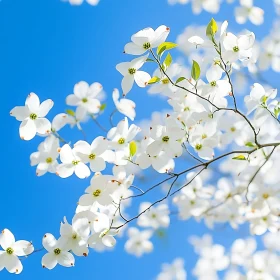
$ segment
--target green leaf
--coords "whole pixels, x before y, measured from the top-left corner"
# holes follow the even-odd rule
[[[130,152],[130,156],[132,157],[136,154],[137,150],[137,145],[135,141],[131,141],[129,145]]]
[[[231,159],[238,160],[246,160],[246,159],[244,155],[240,155],[235,157],[234,157]]]
[[[100,111],[106,110],[105,109],[107,105],[104,103],[100,106]]]
[[[250,147],[255,147],[256,145],[255,144],[251,142],[247,142],[245,145],[245,146]]]
[[[155,60],[148,58],[145,60],[148,62],[157,62]]]
[[[177,45],[177,44],[170,42],[165,42],[161,44],[160,44],[157,49],[157,53],[159,57],[160,56],[162,55],[164,51],[172,49],[178,46]]]
[[[274,109],[274,113],[277,119],[280,113],[280,108],[278,107],[279,108],[275,107]]]
[[[152,77],[148,82],[148,84],[152,84],[156,83],[160,81],[160,78],[156,76],[154,77]]]
[[[191,72],[192,79],[193,78],[196,82],[199,79],[200,75],[200,67],[198,63],[194,60],[193,61]]]
[[[186,78],[184,77],[180,77],[176,80],[175,84],[179,83],[184,80],[186,80]]]
[[[208,25],[206,29],[206,34],[209,39],[213,39],[214,36],[218,30],[218,27],[216,21],[212,18]]]
[[[172,55],[171,57],[170,53],[168,53],[163,63],[163,64],[165,70],[171,65],[172,61]]]
[[[70,109],[66,109],[66,113],[71,116],[75,117],[75,112],[74,111]]]

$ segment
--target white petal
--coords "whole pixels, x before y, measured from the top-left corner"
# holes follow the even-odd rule
[[[14,107],[10,112],[10,115],[14,117],[19,121],[23,121],[24,119],[28,118],[30,113],[28,107],[24,106],[16,106],[18,107]]]
[[[128,74],[128,70],[130,67],[130,62],[122,62],[124,63],[120,63],[116,65],[116,67],[117,71],[118,71],[124,76],[128,75],[129,73]]]
[[[37,129],[34,121],[30,119],[25,119],[21,124],[19,129],[20,137],[21,139],[26,140],[30,140],[35,137]]]
[[[53,107],[54,103],[51,99],[47,99],[49,100],[46,100],[40,104],[38,113],[38,117],[45,117],[51,109]]]
[[[99,157],[95,158],[95,159],[90,161],[90,168],[93,172],[97,172],[102,171],[106,168],[106,164],[103,158]]]
[[[74,266],[75,262],[74,256],[71,253],[67,252],[61,252],[58,256],[57,260],[59,264],[65,267],[69,267]]]
[[[18,256],[25,256],[31,254],[34,250],[34,248],[31,242],[23,240],[20,240],[16,242],[15,243],[13,246],[14,253]]]
[[[151,78],[151,77],[147,72],[141,71],[137,71],[134,76],[135,81],[138,86],[141,87],[146,87],[148,83],[148,82]]]
[[[5,266],[7,270],[11,273],[20,274],[22,272],[23,268],[22,264],[18,257],[14,255],[6,255],[5,262]]]
[[[39,118],[34,121],[36,126],[36,129],[37,133],[42,134],[42,135],[49,134],[51,130],[51,124],[49,120],[45,118]]]
[[[79,162],[77,166],[75,168],[75,174],[81,179],[82,179],[86,178],[90,176],[90,171],[88,167],[88,166],[81,162]]]
[[[155,31],[154,38],[151,43],[152,48],[157,47],[165,41],[170,32],[170,28],[164,25],[160,25]]]
[[[132,42],[131,42],[127,44],[126,44],[124,49],[125,51],[125,53],[133,55],[141,55],[147,51],[147,50],[142,47],[139,46]]]
[[[42,243],[44,247],[48,252],[52,252],[55,248],[56,244],[57,246],[57,241],[53,235],[49,233],[48,233],[46,234],[45,234],[42,240]]]
[[[87,97],[87,93],[89,89],[89,87],[88,83],[84,81],[80,81],[79,83],[75,84],[74,89],[74,93],[79,99],[83,99],[83,98]]]
[[[67,163],[65,164],[61,164],[57,167],[56,172],[57,175],[62,178],[66,178],[71,176],[74,172],[75,170],[75,166],[71,163]]]
[[[52,130],[57,131],[58,131],[65,126],[68,122],[68,115],[64,113],[59,113],[61,114],[56,115],[53,120],[52,123]]]
[[[68,95],[66,99],[66,104],[70,106],[78,106],[80,102],[80,99],[74,94],[70,94],[72,95]]]
[[[74,149],[72,149],[76,152],[74,153],[80,153],[85,155],[89,155],[91,152],[91,146],[85,141],[79,140],[81,141],[76,142],[74,145]]]
[[[63,146],[60,151],[60,159],[62,162],[63,163],[73,163],[71,162],[75,159],[74,158],[71,147],[67,144],[63,145]]]
[[[42,259],[42,263],[41,261],[43,267],[48,269],[50,270],[54,268],[57,264],[57,259],[55,254],[53,253],[48,253],[44,255]]]
[[[0,243],[1,247],[5,250],[10,247],[15,243],[15,239],[13,234],[12,234],[10,230],[6,229],[5,229],[1,232],[0,237]]]
[[[39,109],[40,103],[38,96],[34,93],[30,93],[27,98],[25,104],[29,109],[31,113],[38,113]]]
[[[112,236],[108,235],[105,235],[102,239],[103,244],[107,247],[114,247],[116,243],[116,239]]]
[[[122,86],[123,95],[125,95],[132,89],[134,81],[134,75],[129,75],[131,74],[124,76],[122,80],[121,86]]]

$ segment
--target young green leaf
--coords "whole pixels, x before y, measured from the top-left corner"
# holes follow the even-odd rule
[[[101,111],[105,110],[106,106],[106,103],[103,103],[100,107],[100,111]]]
[[[200,75],[200,67],[198,63],[194,60],[193,61],[191,72],[192,79],[193,78],[196,82],[199,79]]]
[[[161,44],[160,44],[157,49],[157,53],[159,57],[160,56],[162,55],[164,51],[172,49],[178,46],[177,45],[177,44],[170,42],[165,42]]]
[[[74,111],[70,109],[66,109],[66,113],[71,116],[75,117],[75,112]]]
[[[255,147],[256,145],[255,144],[251,142],[247,142],[245,145],[245,146],[250,147]]]
[[[156,76],[152,77],[148,82],[148,84],[152,84],[156,83],[160,81],[160,78]]]
[[[218,30],[218,27],[216,21],[212,18],[208,25],[206,29],[206,34],[209,39],[212,39]]]
[[[246,160],[246,159],[244,155],[240,155],[235,157],[234,157],[231,159],[238,160]]]
[[[171,57],[170,53],[168,53],[163,63],[163,64],[165,70],[171,65],[172,61],[172,55]]]
[[[177,84],[184,80],[186,80],[186,78],[184,77],[180,77],[176,80],[175,84]]]
[[[130,156],[132,157],[136,154],[137,150],[137,145],[135,141],[131,141],[129,145],[130,152]]]

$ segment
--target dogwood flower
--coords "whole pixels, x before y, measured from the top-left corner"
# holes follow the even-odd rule
[[[158,275],[157,280],[186,280],[187,278],[187,274],[184,268],[184,260],[180,258],[176,258],[171,264],[164,263],[162,266],[162,272]]]
[[[162,227],[166,228],[167,227],[168,227],[170,222],[168,205],[166,204],[161,204],[156,207],[152,207],[147,211],[139,217],[138,221],[137,221],[139,226],[144,227],[151,227],[155,229]],[[140,213],[147,209],[152,205],[150,204],[152,203],[144,202],[140,204],[139,213]]]
[[[248,59],[252,56],[252,47],[254,43],[255,39],[255,37],[254,33],[250,32],[244,35],[241,35],[237,37],[232,33],[229,32],[224,36],[223,45],[226,51],[223,55],[225,61],[234,62],[238,59],[242,61]]]
[[[81,141],[81,140],[74,144],[74,149],[73,149],[76,155],[81,159],[83,163],[90,163],[90,169],[94,172],[98,172],[104,170],[106,166],[105,159],[104,161],[105,155],[106,150],[107,152],[108,146],[108,142],[106,138],[100,136],[96,138],[95,138],[91,144],[92,145],[89,144],[85,141]],[[110,159],[113,160],[114,158]]]
[[[150,253],[153,249],[153,243],[148,239],[150,239],[152,235],[152,231],[148,230],[145,230],[141,232],[136,228],[132,227],[128,229],[128,235],[129,239],[126,241],[125,246],[125,250],[130,254],[132,254],[138,257],[140,257],[145,253]]]
[[[31,162],[31,166],[33,166],[37,165],[36,174],[37,176],[41,176],[47,173],[47,172],[54,173],[56,172],[56,169],[58,165],[57,158],[59,154],[58,149],[59,151],[59,140],[53,135],[51,135],[46,138],[44,142],[41,143],[38,147],[38,152],[35,152],[31,154],[30,158]]]
[[[68,144],[66,144],[61,148],[60,153],[60,159],[62,163],[58,165],[58,166],[56,170],[56,174],[62,178],[66,178],[70,176],[74,173],[81,179],[83,179],[89,177],[90,173],[89,169],[81,160],[71,148]]]
[[[0,237],[0,246],[2,247],[4,251],[0,250],[0,272],[4,268],[5,268],[11,273],[19,274],[22,272],[23,268],[22,264],[19,258],[18,257],[28,256],[29,255],[33,253],[34,249],[32,243],[24,240],[16,241],[15,240],[14,235],[7,229],[5,229],[1,232]]]
[[[123,95],[125,95],[132,89],[134,82],[135,81],[138,86],[141,87],[146,87],[151,77],[149,74],[143,71],[139,71],[139,70],[143,65],[146,61],[148,57],[148,53],[147,55],[134,59],[130,62],[126,62],[120,63],[116,66],[116,69],[124,76],[122,80],[121,86],[122,86]]]
[[[139,31],[131,37],[131,42],[125,45],[125,53],[135,55],[141,55],[143,54],[150,49],[158,47],[159,45],[165,41],[170,31],[170,28],[165,26],[166,25],[161,25],[155,30],[149,27]]]
[[[101,106],[100,101],[96,98],[101,92],[103,88],[101,84],[99,83],[94,83],[91,85],[84,81],[82,81],[74,85],[74,94],[68,95],[66,99],[66,104],[72,106],[76,106],[80,107],[90,114],[95,114],[99,112]]]
[[[40,101],[38,97],[35,93],[30,93],[27,98],[24,106],[19,106],[15,107],[11,110],[10,115],[15,117],[17,120],[22,122],[19,129],[20,138],[24,140],[30,140],[35,137],[36,133],[43,135],[49,134],[51,130],[51,124],[49,120],[45,118],[49,111],[53,106],[53,101],[49,99],[45,101],[40,104]]]
[[[136,115],[135,109],[136,105],[133,101],[125,98],[123,98],[119,100],[120,95],[118,89],[114,89],[113,94],[113,100],[116,107],[118,111],[122,114],[126,116],[131,120],[133,121]]]
[[[54,268],[57,264],[60,264],[61,266],[70,267],[74,266],[75,262],[74,256],[69,252],[67,252],[71,249],[69,246],[68,241],[63,238],[59,238],[57,241],[55,238],[52,234],[48,233],[46,234],[45,234],[42,241],[43,245],[43,246],[48,252],[43,257],[41,262],[44,269],[45,268],[46,268],[50,270]]]
[[[264,10],[258,7],[253,6],[253,0],[240,0],[240,7],[236,7],[235,10],[235,16],[237,23],[242,24],[246,23],[247,19],[249,19],[252,23],[256,25],[260,25],[263,23],[264,19]]]

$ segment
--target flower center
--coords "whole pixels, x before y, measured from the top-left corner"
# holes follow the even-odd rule
[[[88,99],[87,98],[83,98],[82,101],[84,103],[88,102]]]
[[[156,218],[156,214],[152,214],[151,216],[154,220]]]
[[[240,47],[236,46],[234,47],[233,48],[234,53],[235,52],[239,52],[239,48]]]
[[[38,116],[34,113],[31,113],[30,115],[30,119],[35,120],[37,117]]]
[[[151,45],[149,42],[147,42],[143,44],[143,48],[147,50],[148,49],[152,46]]]
[[[163,142],[168,142],[170,138],[168,137],[170,136],[164,136],[162,139]]]
[[[8,247],[6,250],[7,254],[12,255],[14,251],[11,247]]]
[[[72,235],[72,239],[75,239],[73,240],[77,239],[77,234],[76,233]]]
[[[235,132],[236,130],[236,128],[234,127],[232,127],[230,128],[231,132]]]
[[[189,107],[185,107],[184,110],[185,111],[190,111],[190,108]]]
[[[74,165],[78,165],[79,161],[75,160],[73,160],[72,163]]]
[[[202,148],[202,144],[196,144],[195,147],[196,150],[201,150]]]
[[[124,144],[125,143],[125,139],[124,138],[120,138],[118,141],[119,144]]]
[[[162,83],[165,84],[169,84],[169,79],[167,78],[163,79],[162,78]]]
[[[47,158],[46,159],[46,163],[51,164],[53,161],[54,160],[50,157],[49,157]]]
[[[210,81],[210,85],[213,87],[217,86],[216,85],[216,81],[212,81],[211,83]]]
[[[202,135],[202,139],[204,139],[208,137],[206,136],[208,135],[204,134]]]
[[[96,155],[95,157],[95,153],[94,155],[93,153],[89,155],[89,159],[91,160],[95,159]]]
[[[136,69],[134,68],[129,68],[128,71],[128,73],[132,75],[136,73]]]
[[[98,189],[93,192],[93,196],[97,197],[100,196],[101,192],[101,191],[102,190]]]
[[[54,248],[54,253],[55,255],[59,255],[61,253],[61,249],[57,248],[55,250]]]
[[[267,199],[269,196],[269,194],[267,193],[265,193],[261,196],[265,199]]]

